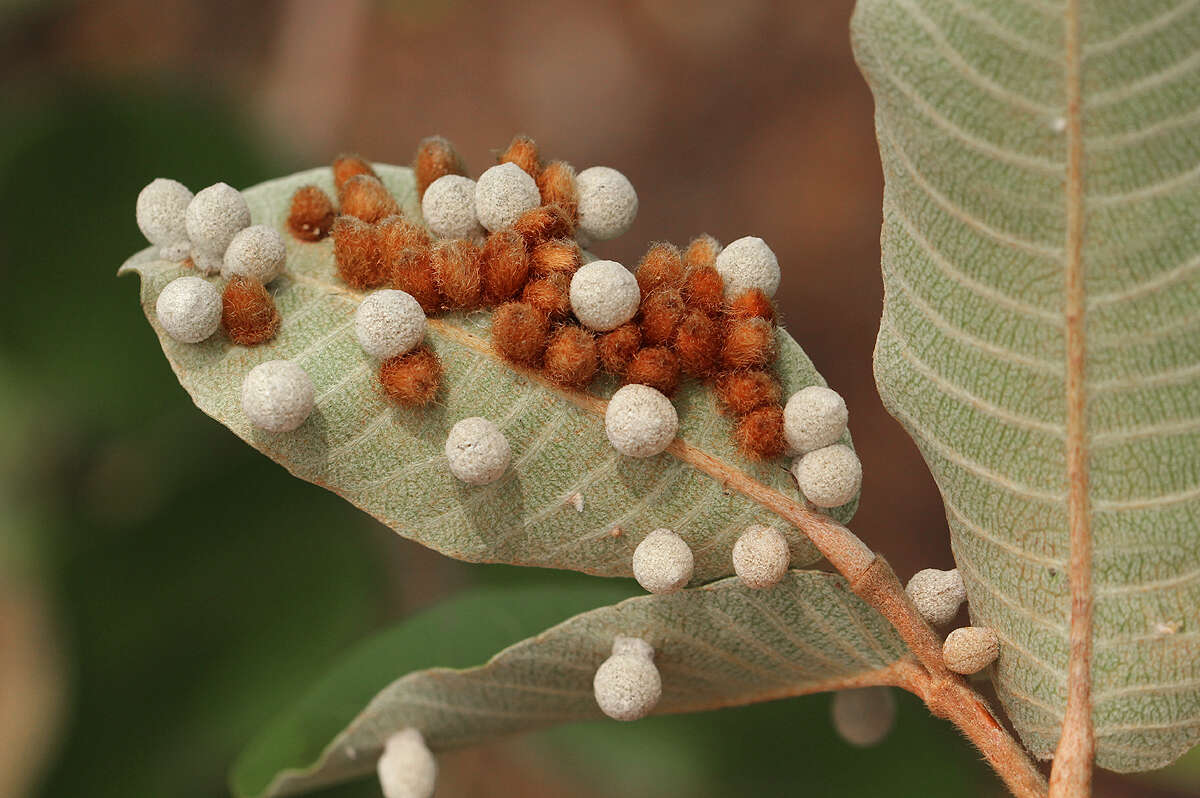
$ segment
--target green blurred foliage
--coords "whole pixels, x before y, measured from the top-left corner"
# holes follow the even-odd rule
[[[397,618],[386,602],[388,582],[405,576],[386,564],[386,546],[406,545],[328,492],[298,481],[195,410],[180,389],[138,309],[135,281],[115,279],[117,265],[143,245],[132,211],[139,188],[158,175],[174,177],[196,189],[220,179],[241,187],[300,166],[277,162],[241,119],[218,99],[175,86],[76,86],[36,100],[9,87],[0,139],[0,258],[5,290],[0,293],[0,371],[9,395],[19,395],[26,411],[0,417],[3,465],[24,518],[37,518],[24,542],[0,549],[33,550],[55,606],[64,659],[69,663],[69,706],[65,730],[40,793],[47,798],[215,797],[228,794],[225,774],[239,748],[332,664],[347,646]],[[929,717],[916,699],[902,700],[897,734],[867,753],[843,744],[829,729],[827,695],[702,715],[658,718],[630,725],[590,723],[530,736],[527,744],[561,778],[600,794],[633,796],[810,795],[976,795],[996,790],[996,782],[951,728]],[[460,564],[465,582],[494,585],[577,583],[582,575]],[[365,782],[328,792],[325,796],[378,796],[375,785]]]

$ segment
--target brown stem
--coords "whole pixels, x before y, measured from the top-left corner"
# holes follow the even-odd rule
[[[921,698],[935,715],[954,723],[982,754],[1013,795],[1019,798],[1045,798],[1047,791],[1046,781],[1026,753],[995,717],[981,697],[959,677],[949,674],[945,677],[941,677],[914,663],[909,663],[908,669],[898,674],[898,686],[911,692]]]

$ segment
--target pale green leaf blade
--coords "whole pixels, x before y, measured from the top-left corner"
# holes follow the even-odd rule
[[[592,697],[592,678],[597,667],[609,656],[614,635],[639,636],[653,644],[665,691],[655,714],[699,711],[846,687],[898,683],[911,663],[901,640],[886,621],[851,592],[841,577],[822,572],[792,571],[773,589],[752,592],[735,578],[675,594],[641,596],[584,613],[503,650],[484,665],[457,671],[444,667],[413,671],[388,683],[378,681],[391,665],[393,678],[435,632],[441,614],[451,621],[473,611],[491,612],[510,601],[505,595],[469,598],[455,602],[449,615],[438,609],[383,636],[335,671],[290,713],[266,730],[245,752],[233,771],[234,790],[243,797],[291,794],[350,779],[371,771],[387,736],[406,725],[420,728],[434,751],[472,744],[492,737],[572,721],[603,718]],[[524,604],[543,602],[541,613],[567,612],[585,598],[557,590],[527,591],[513,598]],[[359,698],[370,689],[379,691],[364,707]]]
[[[876,98],[877,128],[886,182],[882,244],[886,300],[875,358],[877,380],[886,405],[915,438],[943,492],[956,560],[967,584],[973,622],[995,628],[1003,643],[994,681],[1024,744],[1042,758],[1054,753],[1065,705],[1069,617],[1067,503],[1066,276],[1070,252],[1078,252],[1083,270],[1086,314],[1084,375],[1094,582],[1093,714],[1100,766],[1123,771],[1162,767],[1200,739],[1200,321],[1200,5],[1192,2],[1081,2],[1082,181],[1068,183],[1066,4],[1043,0],[859,0],[853,27],[857,55]],[[1067,206],[1082,208],[1083,236],[1077,245],[1068,239]]]
[[[428,339],[447,369],[446,389],[430,409],[402,409],[388,402],[377,389],[376,365],[357,346],[351,316],[361,297],[336,278],[330,241],[304,244],[285,234],[288,244],[287,270],[271,287],[284,322],[277,338],[268,344],[250,349],[234,345],[221,333],[198,345],[175,342],[159,328],[152,307],[163,286],[186,271],[180,265],[152,259],[148,251],[132,257],[121,269],[142,276],[142,304],[183,387],[201,409],[298,476],[333,490],[403,535],[457,559],[573,569],[601,575],[630,575],[632,548],[653,529],[664,526],[680,532],[696,552],[696,584],[733,573],[729,555],[735,538],[751,523],[773,524],[790,538],[794,566],[816,562],[819,553],[799,531],[739,491],[738,485],[754,483],[782,502],[801,501],[784,461],[754,464],[736,452],[729,418],[719,414],[711,389],[691,380],[673,401],[680,414],[680,438],[668,453],[642,461],[621,456],[608,444],[603,428],[603,400],[618,386],[612,381],[596,380],[593,397],[568,394],[514,371],[490,350],[490,313],[446,314],[432,319]],[[298,431],[278,436],[253,430],[240,409],[240,383],[257,363],[280,358],[297,360],[313,378],[318,398],[316,411]],[[464,486],[449,474],[442,449],[453,422],[476,414],[491,418],[502,427],[514,451],[514,466],[501,481],[481,488]],[[314,183],[333,193],[330,170],[322,167],[245,190],[254,222],[284,228],[291,195],[302,185]],[[798,345],[781,329],[776,367],[786,395],[807,385],[825,383]],[[379,164],[377,170],[410,218],[421,218],[410,169]],[[853,513],[858,499],[830,513],[844,523]]]

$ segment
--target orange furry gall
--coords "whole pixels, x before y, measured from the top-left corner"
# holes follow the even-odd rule
[[[544,241],[570,237],[573,233],[573,226],[565,211],[557,205],[542,205],[525,212],[513,223],[513,227],[524,239],[527,247],[531,249]]]
[[[489,304],[495,304],[512,298],[520,291],[527,281],[529,272],[529,258],[522,238],[515,230],[503,229],[489,236],[485,242],[481,252],[481,267],[484,297]]]
[[[760,289],[754,288],[742,294],[731,302],[729,312],[732,317],[741,319],[754,318],[759,318],[773,323],[775,319],[775,306],[767,296]]]
[[[537,276],[543,276],[553,273],[573,274],[582,265],[582,252],[577,242],[568,238],[543,241],[530,251],[530,271]]]
[[[683,257],[684,265],[690,269],[706,267],[714,267],[716,259],[722,248],[719,242],[712,236],[705,234],[701,234],[692,240],[684,252]]]
[[[380,384],[387,396],[398,403],[408,406],[425,406],[434,399],[440,386],[443,371],[441,362],[436,354],[429,346],[423,344],[403,355],[397,356],[384,361],[381,365],[379,375]]]
[[[656,290],[645,298],[641,306],[641,328],[643,339],[650,346],[664,345],[671,341],[678,325],[687,311],[679,291],[672,289]]]
[[[337,215],[332,201],[324,191],[315,185],[305,185],[293,193],[288,220],[288,227],[294,237],[304,241],[317,241],[328,235],[333,222]]]
[[[647,297],[658,288],[679,288],[683,280],[683,265],[679,249],[669,243],[661,242],[652,245],[641,260],[637,268],[636,275],[643,299]]]
[[[522,301],[528,303],[549,317],[554,318],[564,317],[571,311],[569,295],[570,277],[558,271],[533,280],[527,283],[522,293]]]
[[[773,326],[761,319],[753,318],[731,321],[727,326],[720,357],[722,366],[727,369],[738,369],[768,366],[775,355],[775,339]]]
[[[357,289],[373,288],[385,283],[386,273],[380,251],[376,227],[352,216],[342,215],[336,218],[331,229],[334,246],[335,263],[339,276],[349,285]]]
[[[532,138],[522,135],[516,135],[506,149],[499,158],[499,163],[513,162],[536,180],[542,171],[542,167],[538,147]]]
[[[428,232],[423,228],[409,221],[400,215],[390,215],[377,223],[377,234],[380,248],[385,258],[392,256],[406,249],[413,249],[428,248],[430,244],[430,238]]]
[[[565,325],[557,329],[550,335],[544,355],[544,372],[551,381],[559,385],[572,388],[583,388],[591,381],[598,369],[598,359],[596,343],[592,335],[581,327],[574,325]]]
[[[400,210],[397,201],[376,176],[359,174],[352,176],[343,184],[340,196],[342,214],[356,217],[368,223],[375,223],[388,216],[399,214]]]
[[[721,330],[712,317],[700,311],[691,311],[681,321],[676,331],[673,348],[679,358],[683,370],[692,376],[703,377],[710,375],[716,366],[721,345]]]
[[[665,347],[652,347],[639,350],[632,359],[624,375],[624,382],[647,385],[670,397],[677,390],[680,380],[680,365],[678,357],[670,350]]]
[[[450,142],[441,136],[433,136],[420,140],[413,165],[417,183],[418,196],[422,197],[429,185],[440,177],[451,174],[466,175],[465,163]]]
[[[440,293],[451,308],[469,309],[477,307],[482,303],[483,293],[480,249],[472,242],[466,239],[441,240],[432,248],[432,260],[434,280]]]
[[[578,220],[578,207],[579,197],[574,168],[564,161],[553,161],[542,169],[536,180],[540,192],[543,205],[557,205],[564,210],[574,226]]]
[[[597,343],[598,355],[605,371],[616,376],[623,376],[633,358],[641,348],[642,340],[641,329],[635,324],[630,322],[600,336]]]
[[[511,361],[524,365],[532,365],[538,362],[545,347],[548,325],[546,316],[530,304],[523,302],[508,302],[498,307],[493,315],[491,331],[493,345],[502,356]]]
[[[271,340],[279,329],[281,318],[272,297],[262,283],[257,280],[239,275],[234,275],[226,286],[222,295],[222,310],[221,323],[230,339],[239,345],[254,346]]]
[[[404,291],[414,297],[428,315],[441,310],[442,299],[434,279],[431,250],[427,247],[405,249],[389,254],[388,259],[388,270],[391,286],[396,289]]]
[[[723,280],[714,266],[701,266],[689,270],[685,277],[683,292],[683,297],[689,308],[703,311],[712,314],[718,313],[723,305]]]
[[[781,456],[786,449],[783,408],[777,405],[771,405],[751,411],[740,419],[735,430],[735,438],[742,452],[750,458],[764,460]]]
[[[368,162],[359,156],[350,154],[343,154],[334,159],[332,166],[335,188],[340,198],[344,185],[350,178],[359,175],[378,177]]]
[[[774,377],[762,370],[750,370],[730,372],[719,377],[715,385],[715,393],[723,409],[727,412],[736,416],[745,415],[759,408],[770,405],[778,405],[781,400],[781,389]]]

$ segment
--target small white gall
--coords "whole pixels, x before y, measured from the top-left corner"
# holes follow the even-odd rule
[[[802,454],[830,445],[838,441],[846,431],[848,420],[848,412],[844,399],[835,391],[826,387],[814,385],[806,387],[795,393],[788,399],[784,411],[784,432],[787,442],[795,452]]]
[[[674,407],[666,396],[654,388],[639,384],[630,384],[618,389],[609,401],[605,416],[605,431],[610,442],[618,452],[627,456],[641,458],[650,457],[662,453],[674,439],[678,429],[678,416]]]
[[[769,298],[774,296],[780,283],[780,269],[776,255],[762,239],[757,237],[744,237],[727,244],[716,257],[715,266],[723,279],[726,300],[732,300],[752,289],[759,289]]]
[[[476,209],[476,181],[461,175],[444,175],[429,185],[422,198],[422,211],[427,227],[437,236],[448,239],[473,238],[483,235],[483,229],[478,220]]]
[[[238,275],[256,280],[265,285],[276,279],[283,271],[286,261],[286,248],[282,235],[274,228],[264,225],[252,225],[236,233],[224,253],[223,259],[222,276],[227,277]]]
[[[385,743],[384,750],[377,764],[377,773],[384,798],[433,798],[438,770],[436,760],[426,744],[422,734],[417,729],[409,727],[391,735]]]
[[[870,747],[882,742],[894,726],[896,714],[896,703],[891,688],[879,686],[837,691],[834,695],[831,711],[833,725],[838,734],[848,743],[857,747]]]
[[[186,228],[191,245],[193,261],[198,269],[209,274],[214,274],[222,268],[225,251],[237,233],[250,225],[251,219],[249,208],[241,192],[222,182],[208,187],[198,192],[189,204],[185,212]]]
[[[621,264],[610,260],[594,260],[580,267],[571,278],[569,293],[570,304],[575,315],[583,325],[593,330],[604,332],[612,330],[631,320],[637,313],[641,297],[640,289],[635,276]]]
[[[649,714],[657,704],[661,696],[662,686],[661,677],[653,661],[654,649],[642,639],[627,637],[617,637],[614,641],[612,654],[596,671],[593,682],[594,695],[599,708],[611,718],[622,721],[637,720]]]
[[[635,549],[632,558],[632,569],[637,582],[650,593],[672,593],[685,586],[692,577],[694,566],[694,556],[688,544],[676,533],[670,529],[660,528],[649,533]]]
[[[445,452],[451,471],[456,478],[471,485],[484,485],[496,481],[505,473],[511,461],[511,449],[503,433],[496,424],[482,417],[470,417],[458,421],[450,430],[445,446]]]
[[[999,652],[999,638],[991,628],[969,626],[955,629],[947,637],[943,645],[943,660],[948,669],[956,673],[966,675],[973,674],[983,669],[996,660]]]
[[[791,469],[805,498],[818,507],[830,508],[842,506],[853,499],[861,487],[862,467],[858,457],[851,448],[843,444],[834,444],[807,453],[794,459]]]
[[[790,552],[787,540],[777,529],[761,525],[751,525],[735,542],[732,553],[732,559],[735,573],[749,588],[758,589],[770,587],[778,583],[786,573],[790,562]]]
[[[139,228],[149,242],[159,248],[159,256],[168,260],[183,260],[190,249],[185,218],[186,210],[193,197],[192,192],[185,186],[177,181],[165,178],[157,178],[142,189],[138,196],[136,204],[136,219]]]
[[[222,297],[216,287],[202,278],[195,276],[185,276],[173,280],[164,287],[157,298],[155,308],[158,321],[172,338],[185,343],[197,343],[206,339],[216,332],[220,324],[222,311]]]
[[[935,569],[925,569],[915,573],[906,586],[906,592],[912,600],[922,618],[934,626],[944,626],[954,619],[961,605],[967,598],[964,582],[957,568],[947,571]]]
[[[308,375],[299,365],[287,360],[276,360],[265,362],[253,368],[243,380],[241,396],[243,411],[254,427],[271,432],[285,432],[293,430],[302,425],[313,409],[315,400],[314,387]]]
[[[480,176],[475,188],[475,208],[479,223],[491,233],[512,225],[525,212],[541,205],[540,193],[534,180],[530,175],[514,163],[508,162],[489,168]]]
[[[598,241],[611,239],[620,236],[629,230],[635,220],[638,209],[638,199],[635,189],[627,177],[617,170],[603,166],[595,166],[584,170],[577,175],[579,229],[587,239]]]
[[[420,304],[407,292],[394,289],[384,289],[370,293],[360,304],[355,313],[355,333],[358,341],[365,352],[372,357],[384,360],[407,353],[423,340],[426,330],[426,316]]]

